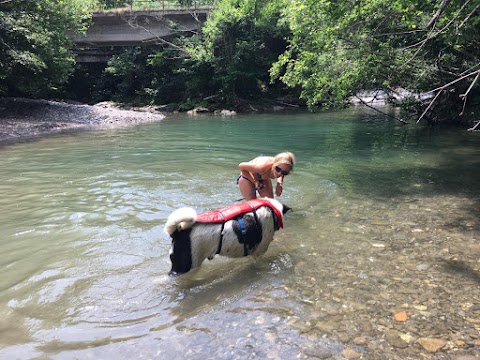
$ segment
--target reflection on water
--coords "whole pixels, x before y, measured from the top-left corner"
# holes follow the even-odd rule
[[[332,113],[241,116],[227,119],[216,117],[172,117],[160,123],[131,128],[53,137],[0,148],[0,216],[2,224],[0,231],[0,354],[9,358],[70,358],[153,357],[174,359],[195,358],[244,358],[255,357],[290,359],[302,356],[338,355],[344,351],[346,339],[336,333],[344,326],[345,338],[350,330],[344,322],[345,312],[365,312],[365,304],[376,304],[378,291],[389,289],[388,274],[396,269],[391,259],[398,260],[415,247],[445,234],[440,232],[461,229],[472,239],[478,231],[478,222],[471,210],[478,206],[478,185],[480,177],[478,136],[450,130],[428,129],[391,123],[372,113],[351,110]],[[167,277],[169,240],[162,230],[168,214],[177,207],[192,206],[201,211],[226,206],[240,197],[235,185],[238,163],[262,154],[273,154],[285,150],[293,151],[299,160],[293,175],[286,178],[283,201],[295,210],[286,216],[285,229],[279,232],[265,256],[257,260],[216,258],[206,262],[199,270],[177,278]],[[355,332],[372,332],[366,320]]]

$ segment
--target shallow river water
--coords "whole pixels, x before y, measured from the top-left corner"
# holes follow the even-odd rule
[[[356,359],[473,359],[480,355],[480,135],[459,130],[403,126],[370,111],[349,110],[329,113],[239,116],[230,118],[208,116],[188,117],[172,115],[162,122],[127,128],[54,136],[0,147],[0,359]],[[191,206],[201,211],[227,206],[241,197],[235,184],[238,163],[262,154],[271,155],[288,149],[298,156],[294,173],[286,177],[281,201],[293,208],[265,255],[257,260],[249,258],[206,261],[199,270],[179,277],[169,277],[169,239],[162,229],[169,213],[180,206]]]

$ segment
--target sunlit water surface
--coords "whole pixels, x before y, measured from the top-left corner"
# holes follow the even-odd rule
[[[162,122],[135,127],[57,136],[0,147],[0,266],[0,358],[96,359],[100,358],[227,359],[266,358],[293,359],[314,346],[339,355],[343,348],[340,340],[324,336],[316,339],[303,335],[301,325],[310,320],[313,303],[322,302],[322,292],[327,288],[347,286],[329,278],[338,272],[354,272],[369,277],[369,252],[381,247],[382,234],[390,222],[400,221],[407,212],[401,204],[428,199],[430,204],[439,204],[431,211],[440,213],[444,204],[478,195],[480,137],[458,130],[426,129],[415,125],[404,126],[371,112],[351,110],[331,113],[240,116],[231,118],[207,116],[192,117],[172,116]],[[189,205],[200,211],[226,206],[240,197],[235,182],[238,172],[237,164],[261,154],[271,155],[284,150],[295,152],[298,161],[294,173],[285,178],[283,201],[294,209],[285,217],[285,228],[279,232],[265,255],[258,260],[217,258],[205,262],[200,270],[180,277],[169,277],[169,239],[163,232],[164,223],[171,210]],[[358,296],[359,304],[367,300],[365,288]]]

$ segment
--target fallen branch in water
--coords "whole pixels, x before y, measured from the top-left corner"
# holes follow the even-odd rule
[[[362,99],[357,95],[354,96],[364,105],[386,116],[396,120],[399,121],[404,124],[408,124],[408,122],[404,120],[391,115],[380,110],[370,105]]]
[[[299,105],[295,104],[290,104],[282,101],[276,100],[274,101],[276,102],[283,105],[297,108],[300,107]]]
[[[300,107],[300,105],[287,103],[279,100],[267,99],[264,100],[274,103],[277,103],[283,105],[291,107],[295,107],[296,108]]]

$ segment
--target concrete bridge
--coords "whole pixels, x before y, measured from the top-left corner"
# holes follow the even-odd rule
[[[122,13],[108,12],[99,12],[93,14],[93,23],[88,29],[85,35],[76,34],[72,35],[75,45],[76,58],[77,62],[106,62],[120,47],[129,46],[149,46],[163,43],[174,37],[181,35],[189,36],[199,32],[210,12],[209,8],[201,9],[194,9],[159,10],[151,11],[127,11]]]

